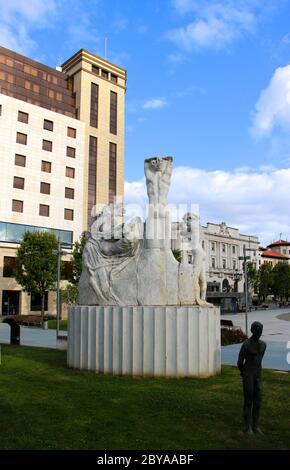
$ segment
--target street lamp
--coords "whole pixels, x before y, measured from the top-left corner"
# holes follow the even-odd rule
[[[248,337],[248,289],[247,270],[247,262],[250,258],[250,256],[247,256],[246,253],[248,251],[255,251],[255,249],[247,248],[244,244],[243,249],[243,256],[239,256],[239,260],[243,261],[244,281],[244,285],[245,305],[245,324],[246,334]]]
[[[59,336],[60,324],[61,303],[60,298],[60,288],[61,268],[61,256],[64,255],[68,254],[68,252],[62,250],[62,246],[66,246],[71,249],[72,245],[70,244],[64,244],[66,243],[61,244],[60,238],[58,236],[58,246],[57,250],[53,250],[53,254],[57,255],[58,259],[57,260],[57,306],[56,327],[56,338],[57,340]]]

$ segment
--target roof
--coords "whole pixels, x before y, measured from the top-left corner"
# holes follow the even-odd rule
[[[276,246],[290,246],[290,241],[286,241],[281,239],[276,241],[275,241],[268,245],[268,247],[271,247],[269,248]]]
[[[262,251],[261,256],[262,257],[276,258],[277,259],[289,260],[290,258],[282,254],[272,250],[264,250],[266,251]]]

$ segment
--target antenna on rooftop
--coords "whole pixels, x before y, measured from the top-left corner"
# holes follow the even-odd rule
[[[280,234],[280,240],[282,240],[282,231]]]

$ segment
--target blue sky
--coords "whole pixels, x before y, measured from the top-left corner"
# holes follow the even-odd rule
[[[242,231],[259,235],[264,243],[277,238],[282,231],[284,238],[290,236],[289,215],[284,208],[289,206],[290,118],[290,2],[286,0],[143,0],[29,0],[0,0],[0,44],[55,67],[82,47],[103,56],[105,39],[108,38],[108,59],[126,68],[128,72],[126,103],[126,192],[128,202],[133,201],[137,191],[140,201],[144,199],[143,158],[157,154],[174,156],[175,173],[169,201],[200,203],[202,220],[222,221],[240,227]]]

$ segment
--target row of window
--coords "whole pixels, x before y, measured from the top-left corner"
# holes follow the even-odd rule
[[[64,244],[71,245],[73,242],[73,231],[62,230],[36,226],[19,224],[4,222],[0,222],[0,241],[14,243],[18,243],[22,240],[24,233],[28,232],[44,232],[53,233]]]
[[[216,242],[211,242],[211,251],[214,252],[216,251]],[[227,249],[226,251],[226,244],[222,243],[221,246],[221,251],[224,253],[226,253]],[[237,253],[237,249],[236,245],[232,245],[232,254],[236,254]]]
[[[92,65],[92,72],[96,74],[97,75],[101,76],[106,79],[110,80],[115,83],[118,83],[118,76],[106,70],[94,65]]]
[[[29,114],[25,112],[21,111],[18,111],[18,121],[23,123],[28,124],[29,120]],[[46,130],[53,132],[54,126],[54,122],[50,120],[44,118],[43,123],[43,129]],[[76,138],[77,133],[77,129],[68,126],[67,129],[67,136],[72,138]]]
[[[216,262],[216,258],[211,258],[211,268],[215,268],[217,267]],[[227,264],[227,260],[226,259],[222,259],[222,267],[223,269],[227,269],[228,268]],[[237,265],[237,260],[232,260],[232,269],[236,270],[238,266]]]
[[[90,126],[98,128],[98,118],[99,96],[99,87],[96,83],[91,83],[91,90],[90,113]],[[117,93],[110,91],[110,107],[109,126],[109,130],[111,134],[117,135]]]
[[[17,132],[16,137],[16,143],[24,145],[27,145],[27,134]],[[54,142],[43,139],[42,142],[42,150],[52,152],[53,148],[53,143]],[[66,149],[66,156],[71,158],[75,158],[76,154],[76,149],[73,147],[67,146]]]
[[[26,63],[21,62],[21,61],[5,55],[4,54],[0,54],[0,64],[5,64],[5,65],[13,68],[14,69],[22,71],[34,77],[37,77],[52,83],[56,85],[59,84],[59,80],[57,76],[49,73],[43,70],[36,69],[35,67]]]
[[[13,187],[17,189],[24,190],[25,183],[25,179],[22,177],[14,176],[13,185]],[[51,194],[51,184],[49,183],[44,182],[40,182],[40,193],[47,194]],[[65,198],[72,199],[74,199],[74,190],[73,188],[65,187]]]
[[[14,212],[23,213],[24,207],[24,202],[21,200],[12,199],[12,211]],[[49,217],[50,215],[50,207],[49,205],[39,204],[39,215],[42,216]],[[64,219],[66,220],[70,220],[70,221],[74,220],[74,210],[66,208],[64,210]]]
[[[6,277],[11,278],[15,276],[16,264],[16,257],[14,257],[4,256],[3,263],[3,277]],[[71,277],[72,271],[72,262],[70,261],[62,261],[61,279],[63,280],[67,280]]]
[[[18,154],[15,154],[15,165],[18,166],[25,167],[26,165],[26,156]],[[52,165],[52,163],[47,161],[42,160],[41,163],[41,171],[48,173],[51,173]],[[71,178],[75,178],[75,168],[66,166],[65,173],[66,177]],[[20,188],[18,189],[22,189],[24,188]]]

